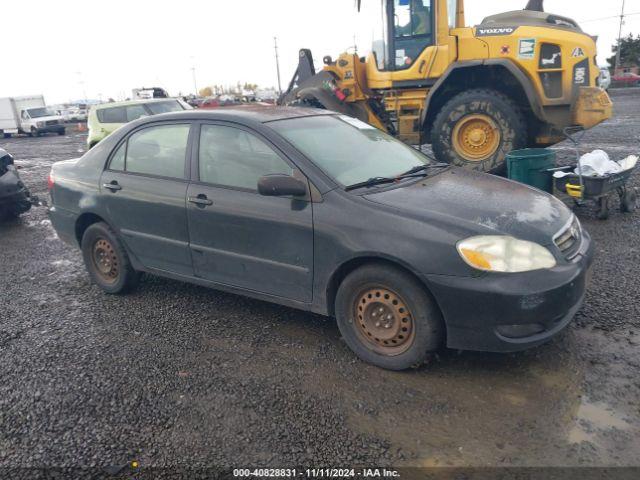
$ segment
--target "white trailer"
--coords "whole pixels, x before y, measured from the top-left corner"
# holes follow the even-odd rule
[[[13,134],[24,133],[33,136],[38,136],[43,133],[53,132],[63,136],[65,132],[64,121],[62,117],[46,107],[43,95],[36,95],[34,96],[10,97],[0,98],[0,134],[6,138]]]

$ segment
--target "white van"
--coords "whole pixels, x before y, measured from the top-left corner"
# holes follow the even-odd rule
[[[12,97],[0,98],[0,134],[7,138],[13,134],[24,133],[34,137],[44,133],[56,133],[60,135],[65,135],[64,119],[46,106],[43,95],[37,96]]]

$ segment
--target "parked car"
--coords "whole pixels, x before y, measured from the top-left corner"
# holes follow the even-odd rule
[[[217,97],[211,97],[205,99],[201,102],[199,104],[197,108],[204,109],[209,109],[218,108],[222,105]]]
[[[602,89],[607,90],[611,87],[612,79],[611,74],[608,68],[601,68],[600,71],[600,75],[598,80],[598,84]]]
[[[143,271],[336,317],[338,326],[348,346],[363,360],[387,369],[405,369],[423,361],[428,353],[445,345],[457,349],[510,352],[542,344],[565,328],[583,303],[593,252],[590,237],[570,210],[553,196],[516,182],[433,162],[425,155],[361,121],[326,111],[309,109],[252,107],[176,113],[138,120],[120,129],[78,160],[54,163],[50,178],[52,205],[48,213],[60,238],[81,248],[90,278],[108,294],[130,291],[138,282]]]
[[[24,133],[34,137],[47,133],[56,133],[63,136],[65,132],[64,119],[51,109],[46,106],[43,95],[36,96],[12,97],[0,98],[0,134],[7,138],[14,134]]]
[[[18,216],[28,211],[31,207],[31,196],[29,191],[22,181],[14,164],[13,157],[7,152],[0,147],[0,220]]]
[[[640,75],[635,74],[630,72],[619,75],[613,76],[613,82],[619,85],[624,86],[640,86]]]
[[[67,123],[72,122],[82,122],[87,120],[87,108],[58,106],[58,107],[53,108],[53,111],[63,119],[63,121]]]
[[[89,132],[87,141],[89,148],[93,148],[96,144],[105,138],[124,124],[145,116],[150,116],[163,113],[186,110],[192,108],[191,106],[179,99],[169,99],[163,98],[159,99],[137,100],[122,102],[114,102],[94,105],[90,108],[88,120],[88,126]]]

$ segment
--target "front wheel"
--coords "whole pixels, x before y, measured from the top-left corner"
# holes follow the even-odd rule
[[[388,370],[403,370],[424,363],[429,352],[436,350],[441,346],[443,338],[443,321],[439,310],[423,286],[409,274],[389,266],[372,264],[358,269],[347,276],[340,285],[336,298],[335,310],[338,327],[348,346],[364,361]]]
[[[604,196],[598,199],[597,204],[598,209],[596,215],[599,220],[607,220],[610,215],[609,200],[609,196]]]
[[[505,169],[506,156],[510,151],[526,147],[527,131],[525,120],[519,107],[508,97],[496,91],[477,89],[458,94],[446,103],[436,117],[432,131],[433,150],[438,160],[450,164],[485,172],[502,173]]]
[[[32,128],[30,132],[30,136],[33,137],[38,137],[40,136],[40,132],[35,128]]]
[[[100,222],[88,227],[82,238],[81,246],[85,265],[92,280],[107,293],[112,294],[124,293],[133,289],[137,286],[140,274],[134,270],[124,247],[114,231],[106,223]]]

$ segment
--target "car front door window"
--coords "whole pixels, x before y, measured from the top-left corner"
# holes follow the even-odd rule
[[[268,145],[256,136],[243,130],[237,128],[218,125],[203,125],[201,130],[199,154],[199,181],[216,185],[243,189],[256,190],[258,181],[260,177],[271,174],[292,174],[292,168]]]

